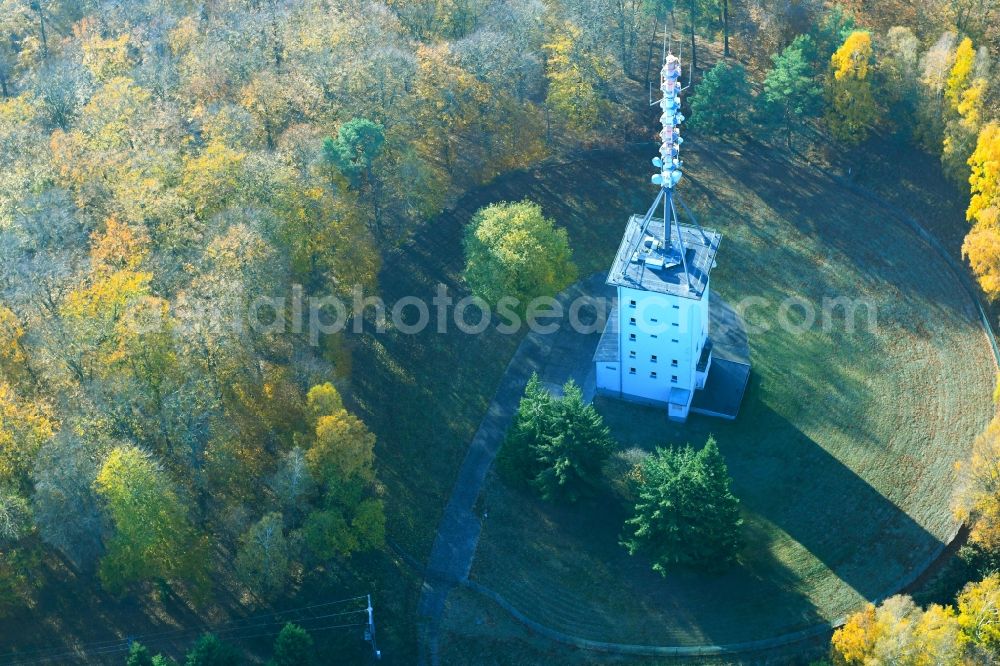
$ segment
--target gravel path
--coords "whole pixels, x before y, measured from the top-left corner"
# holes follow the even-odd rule
[[[466,581],[474,558],[484,516],[474,508],[481,489],[516,409],[524,388],[532,372],[538,372],[540,379],[554,392],[571,378],[583,388],[585,399],[591,400],[594,391],[593,352],[601,331],[584,334],[573,329],[566,315],[570,305],[577,297],[595,295],[606,298],[608,305],[615,290],[604,285],[604,274],[596,274],[567,289],[557,297],[563,308],[564,316],[557,330],[549,333],[531,332],[524,338],[508,366],[486,414],[471,443],[444,511],[427,565],[418,608],[418,629],[420,664],[439,664],[439,626],[449,592],[455,585]],[[589,308],[585,308],[579,319],[586,321]]]

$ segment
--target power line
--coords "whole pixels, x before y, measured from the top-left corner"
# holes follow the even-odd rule
[[[93,656],[127,651],[132,643],[136,641],[146,644],[152,644],[178,640],[209,632],[217,635],[226,634],[225,638],[240,640],[279,633],[280,629],[250,636],[240,636],[235,633],[286,623],[294,619],[296,623],[306,624],[321,620],[367,612],[367,608],[317,615],[309,612],[370,598],[370,594],[352,597],[249,616],[218,625],[205,625],[189,628],[180,628],[85,643],[69,650],[64,647],[40,648],[0,656],[0,664],[11,666],[39,663],[65,658],[87,655]],[[353,626],[367,626],[363,623],[305,627],[309,632]],[[308,617],[284,617],[308,612]],[[280,616],[282,618],[264,622],[260,621]]]

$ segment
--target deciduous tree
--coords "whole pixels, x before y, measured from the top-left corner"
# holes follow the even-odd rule
[[[129,584],[142,581],[187,579],[197,582],[204,574],[204,544],[188,518],[188,511],[167,475],[150,455],[131,445],[119,445],[109,452],[94,482],[96,490],[104,502],[115,530],[107,545],[107,553],[101,561],[100,573],[102,581],[111,590],[120,591]]]
[[[498,203],[479,210],[466,227],[463,243],[466,260],[465,278],[473,293],[492,304],[497,304],[504,296],[518,299],[522,307],[534,297],[553,295],[572,283],[576,277],[577,270],[572,261],[566,230],[555,228],[552,220],[545,217],[538,205],[526,200],[518,203]]]
[[[867,31],[853,31],[831,57],[830,67],[826,83],[828,110],[826,118],[831,131],[838,139],[847,143],[857,143],[863,141],[880,119],[880,110],[873,94],[871,70],[874,60],[871,37]]]
[[[603,71],[607,64],[595,58],[578,47],[582,29],[571,23],[566,23],[558,29],[544,47],[548,56],[546,62],[546,75],[548,82],[546,105],[550,121],[563,128],[575,137],[583,139],[589,138],[597,127],[606,108],[606,103],[599,92],[598,84],[607,74]]]
[[[0,483],[13,485],[26,490],[29,486],[29,473],[36,454],[43,444],[53,436],[56,426],[48,406],[43,402],[22,397],[8,384],[0,379]]]
[[[1000,124],[992,122],[983,127],[977,139],[976,147],[969,160],[972,174],[970,180],[972,196],[966,214],[973,227],[965,239],[962,250],[963,254],[968,260],[984,292],[993,300],[1000,295]]]
[[[280,513],[269,513],[251,526],[241,538],[235,566],[241,581],[258,596],[269,601],[285,591],[290,571],[289,548],[283,532],[283,521]]]

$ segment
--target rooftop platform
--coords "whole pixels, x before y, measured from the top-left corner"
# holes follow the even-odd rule
[[[664,221],[660,218],[652,218],[644,231],[642,227],[643,216],[633,215],[629,220],[619,250],[608,274],[607,284],[684,297],[699,300],[704,294],[721,240],[720,232],[681,223],[679,236],[676,226],[671,226],[669,247],[663,247]],[[688,278],[685,282],[685,271],[679,250],[683,246],[688,272]]]

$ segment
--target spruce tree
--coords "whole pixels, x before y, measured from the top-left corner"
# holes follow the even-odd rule
[[[535,457],[541,469],[533,481],[544,499],[575,501],[585,494],[589,494],[599,483],[602,466],[612,451],[613,443],[609,430],[604,424],[602,418],[593,406],[584,402],[582,391],[571,379],[564,387],[564,396],[551,405],[551,415],[534,447]]]
[[[497,460],[498,468],[508,482],[515,484],[522,484],[536,476],[540,472],[534,449],[535,445],[539,442],[550,414],[553,397],[542,385],[537,374],[533,372],[526,386],[517,411]]]
[[[630,553],[645,552],[653,561],[653,569],[665,575],[670,568],[680,565],[718,571],[735,559],[741,546],[740,528],[743,523],[739,515],[738,500],[731,492],[728,470],[714,440],[710,437],[703,449],[697,452],[689,446],[677,449],[659,449],[643,463],[641,484],[633,518],[626,521],[622,543]]]
[[[126,666],[152,666],[153,660],[146,647],[137,641],[130,645],[126,662]]]
[[[214,634],[206,633],[201,636],[186,656],[185,666],[237,666],[240,662],[239,656],[233,647],[219,640]]]
[[[301,627],[292,623],[287,623],[276,638],[274,646],[273,666],[309,666],[315,663],[315,657],[313,640],[309,633]]]

